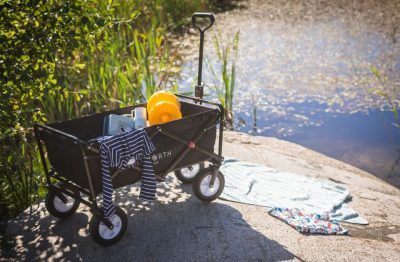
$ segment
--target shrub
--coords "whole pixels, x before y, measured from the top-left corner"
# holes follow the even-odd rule
[[[0,201],[6,202],[12,214],[32,203],[32,196],[36,191],[38,179],[35,180],[36,149],[33,143],[33,136],[30,128],[33,121],[44,122],[48,119],[54,120],[68,118],[72,107],[66,103],[59,103],[67,100],[72,104],[71,93],[66,86],[65,77],[70,74],[79,75],[79,70],[85,67],[82,62],[100,47],[95,44],[104,37],[103,28],[107,22],[109,10],[95,9],[96,1],[21,1],[0,1],[0,84],[1,88],[0,99],[0,158]],[[62,104],[62,108],[56,107]]]

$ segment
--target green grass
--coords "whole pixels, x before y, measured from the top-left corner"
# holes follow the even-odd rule
[[[36,145],[32,143],[33,138],[28,135],[29,138],[18,136],[13,137],[1,142],[1,146],[2,150],[0,154],[1,159],[7,159],[1,162],[0,167],[2,170],[2,177],[0,180],[0,189],[1,201],[7,205],[8,212],[10,216],[14,216],[20,211],[26,208],[28,203],[34,203],[45,192],[38,187],[43,184],[43,176],[37,171],[41,170],[39,160],[37,156],[38,154]]]

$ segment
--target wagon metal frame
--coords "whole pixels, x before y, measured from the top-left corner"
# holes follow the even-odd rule
[[[200,43],[198,80],[195,89],[195,97],[191,97],[177,94],[182,106],[183,119],[145,128],[146,132],[154,143],[157,150],[166,146],[173,145],[177,150],[173,154],[169,150],[170,159],[160,160],[156,154],[153,160],[159,160],[155,168],[156,177],[158,181],[165,181],[165,178],[170,172],[207,161],[211,163],[210,167],[200,171],[193,184],[193,191],[198,198],[204,201],[211,201],[217,198],[224,188],[224,178],[218,170],[223,160],[222,152],[224,109],[221,104],[210,102],[202,99],[204,86],[201,81],[203,53],[204,32],[214,24],[214,16],[210,13],[195,13],[192,17],[192,24],[200,31]],[[59,217],[65,217],[76,210],[78,204],[81,203],[89,207],[94,218],[98,220],[98,226],[102,223],[107,226],[109,230],[113,230],[115,225],[109,219],[105,218],[96,198],[101,193],[100,160],[99,144],[92,140],[100,135],[99,127],[104,116],[111,113],[126,113],[139,106],[146,106],[146,103],[133,106],[109,111],[67,121],[46,125],[35,123],[34,130],[46,179],[46,186],[52,201],[58,198],[66,205],[71,197],[76,207],[71,213],[60,213],[51,206],[46,205],[50,212]],[[116,170],[112,172],[112,178],[114,189],[140,181],[141,168],[136,166],[124,171]],[[206,177],[209,181],[207,185],[212,189],[218,178],[218,191],[210,195],[202,194],[201,185]],[[196,18],[208,18],[210,23],[203,29],[196,24]],[[100,244],[109,245],[113,244],[123,236],[118,236],[110,241],[102,239],[97,239]],[[219,133],[217,153],[213,153],[217,132]]]
[[[92,212],[102,217],[101,219],[106,225],[110,222],[102,216],[101,210],[98,205],[96,198],[97,195],[94,189],[91,172],[89,166],[88,161],[98,158],[99,159],[101,155],[93,156],[87,156],[87,150],[99,155],[99,150],[90,143],[84,141],[77,137],[67,133],[46,125],[35,123],[34,128],[36,139],[39,146],[39,151],[42,164],[44,168],[47,183],[46,187],[50,190],[56,191],[58,196],[62,201],[66,201],[64,194],[68,195],[91,208]],[[196,150],[210,157],[209,161],[213,164],[213,175],[211,185],[213,185],[219,168],[223,160],[222,153],[223,129],[223,123],[224,109],[221,104],[210,102],[200,99],[177,94],[178,97],[191,100],[197,103],[210,104],[218,107],[220,113],[216,122],[199,130],[192,140],[186,140],[171,132],[163,129],[162,125],[157,125],[156,130],[152,132],[149,136],[152,140],[158,134],[162,134],[186,146],[186,149],[177,156],[166,170],[160,174],[155,175],[158,181],[165,181],[165,177],[170,173],[183,167],[177,165],[187,154],[191,150]],[[68,139],[73,143],[79,145],[83,158],[86,176],[90,188],[86,188],[71,182],[64,176],[56,172],[53,168],[49,170],[45,157],[44,148],[43,132],[50,133],[62,140]],[[218,150],[217,154],[201,147],[197,143],[207,131],[219,125]],[[88,200],[61,187],[52,182],[50,178],[53,178],[69,187],[74,188],[88,197]],[[112,175],[112,179],[121,174],[121,170],[116,170]],[[135,165],[134,169],[141,173],[141,168]],[[140,106],[146,105],[142,103]]]

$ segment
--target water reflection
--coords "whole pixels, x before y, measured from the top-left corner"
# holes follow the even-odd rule
[[[281,107],[288,108],[290,113],[282,117],[278,115],[274,116],[274,112],[261,111],[257,113],[257,127],[254,131],[254,119],[246,112],[237,112],[236,130],[259,135],[276,137],[297,143],[327,155],[359,167],[378,176],[399,187],[400,164],[395,162],[400,158],[399,146],[400,136],[399,130],[392,125],[393,113],[377,110],[371,110],[366,113],[360,112],[349,114],[327,112],[328,106],[315,102],[306,102],[302,103],[290,103]]]
[[[395,145],[400,143],[400,135],[392,125],[393,115],[386,111],[387,103],[382,97],[372,96],[368,89],[379,86],[379,82],[371,72],[371,66],[375,66],[387,75],[387,86],[391,87],[389,95],[400,102],[400,1],[380,1],[376,0],[358,1],[316,1],[250,0],[245,3],[246,8],[217,15],[217,27],[212,31],[221,33],[228,42],[236,31],[240,30],[240,48],[237,66],[237,82],[234,99],[235,123],[236,130],[261,135],[275,136],[301,144],[369,171],[378,176],[393,180],[393,174],[400,182],[400,172],[398,168],[392,172],[391,168],[399,155]],[[193,45],[193,52],[187,51],[180,86],[190,86],[196,73],[197,62],[196,39]],[[210,61],[214,61],[213,45],[210,35],[205,44],[205,52]],[[212,83],[211,76],[205,67],[204,82]],[[213,98],[212,88],[207,88],[210,94],[209,98]],[[400,186],[399,181],[391,182]]]

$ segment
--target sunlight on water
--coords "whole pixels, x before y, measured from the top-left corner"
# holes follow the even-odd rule
[[[357,1],[331,1],[327,3],[310,5],[299,2],[250,0],[244,3],[244,8],[218,15],[216,26],[206,37],[205,54],[214,64],[216,61],[211,34],[219,32],[228,43],[236,31],[240,31],[240,48],[237,66],[237,81],[234,96],[235,126],[236,130],[259,135],[273,136],[298,143],[371,172],[400,186],[400,167],[392,168],[399,155],[397,147],[400,142],[400,134],[392,124],[393,118],[392,112],[387,112],[387,104],[383,98],[371,94],[367,89],[380,86],[377,79],[371,72],[371,66],[375,66],[388,76],[388,85],[395,90],[388,93],[400,101],[400,14],[394,10],[400,10],[400,1],[365,1],[361,3]],[[191,51],[187,51],[184,61],[180,85],[189,87],[197,73],[197,42],[193,42]],[[216,99],[213,91],[211,75],[206,65],[203,80],[207,83],[208,99]]]

